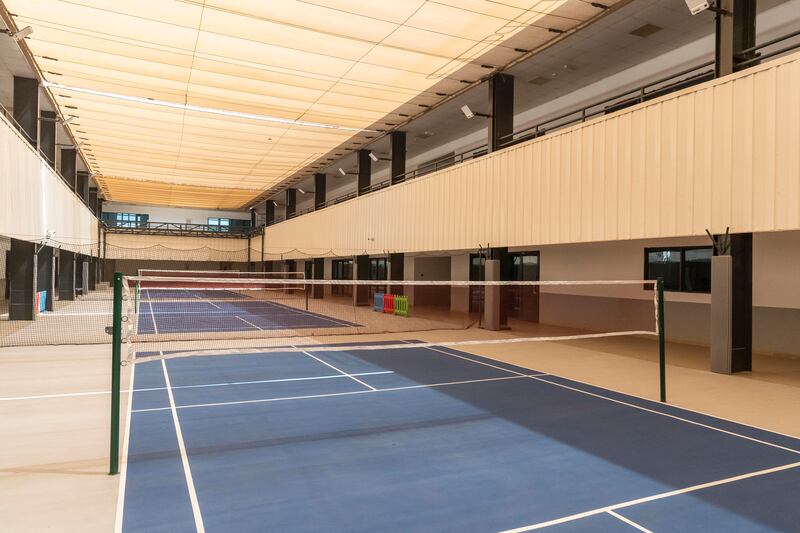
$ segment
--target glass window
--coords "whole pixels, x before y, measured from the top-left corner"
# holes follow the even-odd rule
[[[511,254],[512,264],[511,281],[539,281],[538,253],[534,252],[524,252]]]
[[[645,249],[645,278],[651,280],[663,278],[665,290],[687,292],[710,292],[711,282],[711,258],[713,254],[711,247],[677,247],[675,248],[653,249]]]
[[[683,290],[689,292],[710,292],[711,286],[711,268],[712,248],[699,248],[697,249],[688,249],[684,251]]]
[[[652,250],[647,252],[647,264],[646,279],[653,280],[660,278],[664,280],[664,290],[679,291],[681,287],[680,271],[681,259],[681,249],[662,249],[660,250]]]
[[[470,254],[470,262],[469,281],[485,281],[485,260],[483,256],[479,254]]]
[[[387,266],[387,258],[375,258],[370,260],[369,280],[387,280],[388,276],[387,275],[388,271]]]

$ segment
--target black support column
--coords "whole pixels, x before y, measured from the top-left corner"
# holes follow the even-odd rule
[[[389,280],[394,281],[400,281],[404,280],[404,253],[391,253],[389,256]],[[389,287],[389,292],[393,294],[402,295],[404,294],[404,286],[400,285],[400,286]]]
[[[89,173],[85,171],[77,171],[76,174],[76,191],[81,198],[88,207],[89,204]]]
[[[490,113],[488,131],[488,142],[489,152],[493,152],[500,148],[503,142],[508,142],[513,131],[514,105],[514,76],[507,74],[496,74],[489,79],[489,103]]]
[[[368,280],[370,263],[368,255],[361,255],[356,256],[355,265],[356,270],[355,275],[355,280]],[[369,305],[369,287],[365,285],[356,285],[355,289],[353,292],[355,305]]]
[[[357,150],[358,162],[358,177],[357,190],[359,196],[368,193],[371,183],[371,160],[369,156],[369,150]]]
[[[404,180],[406,169],[406,132],[402,131],[394,131],[390,133],[391,149],[391,183],[394,184]]]
[[[88,205],[91,211],[99,218],[98,207],[98,192],[96,188],[90,188],[88,195]]]
[[[253,207],[250,210],[250,219],[251,227],[256,227],[256,211]]]
[[[59,300],[75,300],[75,254],[72,252],[61,250],[59,252],[59,282],[58,286]]]
[[[35,281],[36,276],[34,259],[35,255],[35,243],[15,239],[11,239],[11,244],[9,258],[9,320],[33,320],[35,313],[34,305],[35,287]]]
[[[54,311],[55,287],[55,279],[53,267],[53,260],[54,256],[52,247],[47,246],[43,246],[37,255],[37,292],[45,291],[45,311]]]
[[[756,57],[756,52],[752,51],[742,54],[741,50],[746,50],[756,45],[756,25],[757,3],[751,0],[719,0],[717,6],[728,13],[717,13],[716,18],[715,53],[715,72],[717,77],[725,76],[743,68],[757,64],[757,61],[740,67],[739,63]]]
[[[265,225],[270,225],[274,223],[275,219],[275,202],[271,200],[267,200],[265,203]]]
[[[322,173],[318,173],[314,175],[315,189],[315,210],[324,208],[326,200],[326,174]]]
[[[41,111],[41,120],[39,128],[40,144],[39,148],[41,153],[45,158],[53,169],[55,169],[56,153],[56,113],[48,111]]]
[[[313,279],[318,280],[324,280],[324,258],[315,258],[313,261]],[[324,285],[313,285],[311,293],[313,299],[319,299],[323,298],[324,294]]]
[[[87,287],[84,286],[83,279],[83,264],[86,258],[80,254],[75,254],[74,271],[74,275],[75,291],[77,295],[85,295],[87,291]]]
[[[73,148],[69,148],[65,149],[61,149],[60,173],[72,190],[76,190],[76,150]]]
[[[33,147],[38,148],[39,130],[39,84],[37,79],[13,76],[13,117]]]
[[[286,218],[288,219],[292,217],[296,214],[296,200],[297,192],[295,188],[290,188],[285,190],[286,210]]]
[[[731,368],[732,372],[748,371],[752,370],[752,233],[731,234],[732,277],[731,292]]]

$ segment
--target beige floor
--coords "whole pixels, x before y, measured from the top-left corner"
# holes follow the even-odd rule
[[[114,529],[120,477],[107,475],[108,461],[110,394],[109,345],[57,346],[0,349],[0,514],[1,530],[14,532],[41,531],[108,532]],[[800,437],[800,360],[755,356],[754,371],[728,377],[707,372],[707,351],[696,346],[668,345],[668,396],[671,404]],[[655,400],[658,389],[655,341],[647,338],[615,338],[602,340],[470,346],[463,350]],[[403,337],[434,341],[454,338],[453,331],[417,333]],[[472,329],[457,333],[459,339],[475,339],[498,335]],[[16,399],[11,398],[70,393],[100,393],[75,396]],[[130,372],[125,367],[122,376],[123,389],[128,389]],[[347,341],[353,337],[327,337],[324,342]],[[359,336],[359,341],[387,336]],[[123,412],[127,407],[127,394],[122,397]]]

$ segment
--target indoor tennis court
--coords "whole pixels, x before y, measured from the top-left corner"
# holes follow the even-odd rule
[[[0,0],[0,530],[16,533],[333,532],[800,532],[800,268],[800,0],[138,0]]]

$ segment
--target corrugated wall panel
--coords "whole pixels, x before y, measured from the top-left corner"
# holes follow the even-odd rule
[[[733,232],[800,229],[800,54],[794,54],[721,80],[717,80],[563,130],[487,156],[267,228],[267,249],[314,249],[319,255],[460,249],[476,249],[478,245],[519,246],[645,238],[703,235],[706,228],[717,234],[729,226]]]

